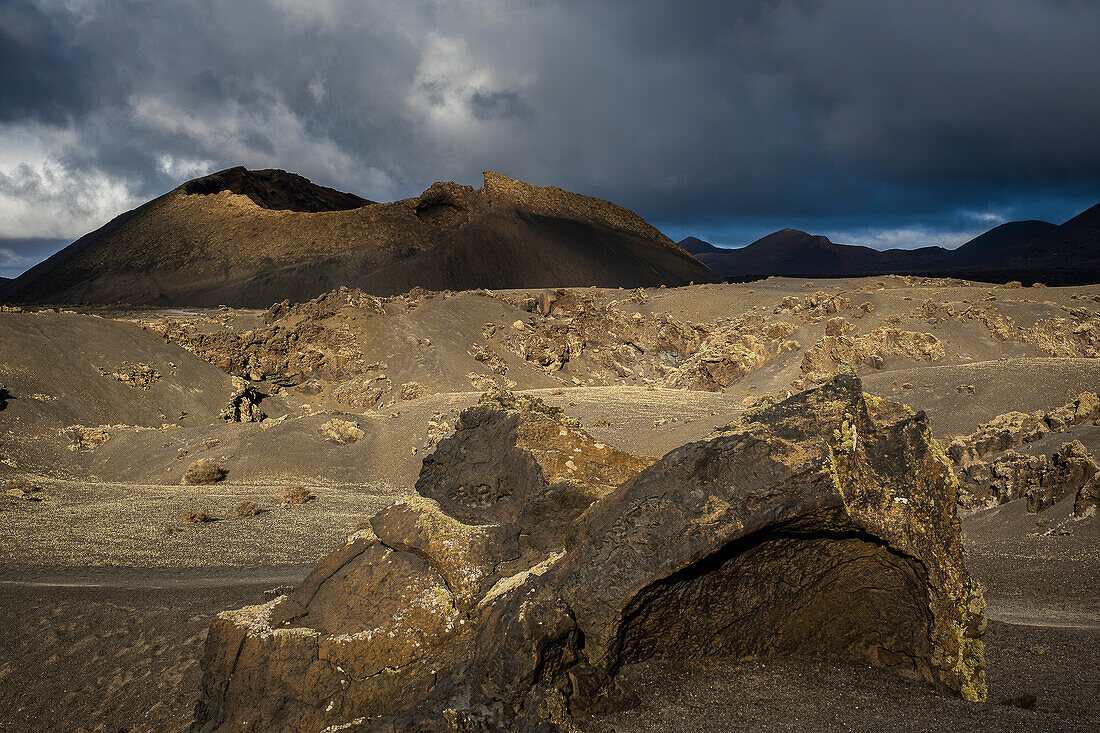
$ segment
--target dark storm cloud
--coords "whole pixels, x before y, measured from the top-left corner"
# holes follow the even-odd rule
[[[69,239],[45,239],[41,238],[23,239],[0,238],[0,277],[13,278],[38,262],[70,243]]]
[[[0,75],[16,83],[0,87],[0,124],[7,123],[0,159],[0,236],[34,235],[34,217],[20,217],[22,231],[5,231],[5,213],[31,197],[37,210],[58,207],[76,236],[122,206],[164,192],[186,178],[229,165],[280,166],[377,200],[412,195],[439,178],[477,184],[483,168],[617,200],[677,235],[695,233],[731,243],[787,225],[880,242],[950,241],[1008,218],[1064,219],[1100,198],[1100,65],[1095,40],[1100,32],[1100,3],[1083,0],[877,0],[595,3],[578,0],[410,0],[365,3],[348,0],[161,0],[42,0],[34,5],[0,0],[0,13],[19,22],[3,24]],[[60,182],[66,176],[81,187],[96,181],[116,184],[113,195],[76,196]],[[17,191],[44,191],[37,199]]]
[[[87,74],[88,60],[84,52],[51,17],[30,2],[22,0],[0,0],[0,122],[36,119],[54,123],[65,122],[90,104],[91,81]]]
[[[488,120],[494,118],[525,118],[528,114],[528,107],[519,94],[513,91],[496,91],[484,92],[479,90],[470,95],[469,104],[473,115],[480,120]]]

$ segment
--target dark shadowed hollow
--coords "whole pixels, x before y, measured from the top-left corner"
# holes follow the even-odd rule
[[[621,631],[621,664],[628,664],[653,658],[702,659],[714,658],[791,657],[845,658],[885,667],[901,676],[932,681],[926,662],[932,652],[926,573],[918,561],[891,550],[869,535],[855,532],[794,531],[781,528],[753,534],[643,590],[629,607]]]

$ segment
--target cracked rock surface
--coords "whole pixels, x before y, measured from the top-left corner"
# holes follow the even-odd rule
[[[301,587],[269,603],[220,614],[209,631],[195,730],[319,730],[336,724],[363,731],[562,731],[591,715],[628,707],[634,697],[618,680],[621,667],[653,660],[778,656],[857,660],[974,701],[986,698],[983,646],[984,599],[964,567],[956,508],[958,487],[947,459],[932,439],[924,414],[864,394],[858,378],[848,375],[754,411],[706,439],[676,448],[654,464],[599,445],[565,416],[533,399],[496,393],[462,414],[456,431],[425,461],[414,499],[391,505],[318,565]]]

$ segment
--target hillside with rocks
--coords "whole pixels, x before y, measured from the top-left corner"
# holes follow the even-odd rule
[[[526,730],[547,724],[593,733],[752,727],[783,731],[794,715],[816,729],[873,731],[869,709],[942,729],[1085,729],[1098,713],[1089,674],[1100,661],[1100,532],[1097,522],[1100,440],[1100,288],[991,285],[956,279],[887,276],[642,288],[413,289],[389,296],[341,286],[304,300],[280,299],[257,309],[0,306],[0,534],[0,610],[16,632],[1,639],[0,726],[20,730],[186,731],[196,719],[208,730],[261,719],[269,729],[319,729],[341,721],[365,730],[431,730],[453,710],[475,729]],[[333,204],[319,195],[294,199],[301,208]],[[242,199],[274,195],[241,183]],[[876,579],[870,591],[842,569]]]

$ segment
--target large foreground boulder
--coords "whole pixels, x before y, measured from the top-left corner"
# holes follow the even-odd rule
[[[866,395],[856,377],[841,376],[824,386],[755,411],[707,440],[685,445],[650,466],[598,444],[556,412],[497,398],[464,413],[458,430],[424,465],[417,498],[390,507],[320,564],[298,590],[264,605],[221,614],[210,628],[196,730],[318,730],[338,724],[365,731],[561,731],[585,716],[629,704],[632,696],[616,683],[619,669],[655,658],[703,659],[777,655],[847,659],[873,664],[974,701],[986,698],[982,644],[984,600],[964,568],[956,507],[957,484],[922,415]],[[573,479],[553,467],[567,454],[574,454]],[[554,435],[533,427],[553,419]],[[489,436],[497,452],[476,449]]]

